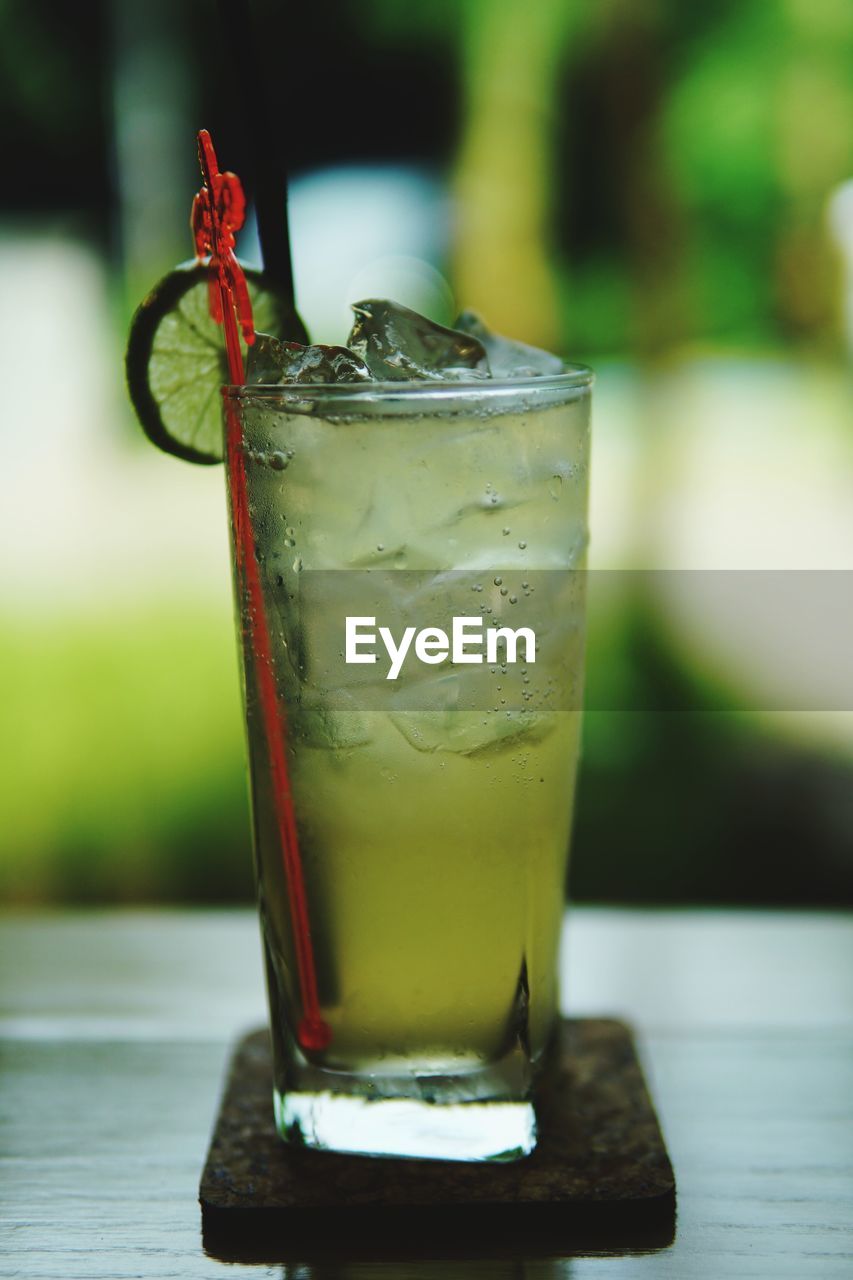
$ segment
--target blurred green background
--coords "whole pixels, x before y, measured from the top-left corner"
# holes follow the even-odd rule
[[[343,340],[349,300],[384,293],[445,320],[459,304],[480,309],[494,327],[596,367],[591,566],[603,570],[834,572],[848,594],[853,562],[853,418],[849,391],[853,326],[853,8],[848,0],[545,0],[522,6],[506,0],[364,0],[315,6],[256,4],[274,113],[292,166],[291,219],[299,307],[317,340]],[[194,468],[155,453],[135,426],[123,389],[122,354],[131,309],[162,273],[191,252],[187,214],[198,183],[193,135],[202,124],[212,129],[222,163],[252,183],[252,159],[211,1],[103,0],[84,6],[6,0],[0,6],[0,98],[6,177],[0,206],[0,326],[5,375],[0,513],[0,703],[4,728],[0,777],[0,896],[8,902],[243,901],[253,892],[221,469]],[[853,904],[853,715],[842,697],[810,701],[809,678],[820,657],[791,646],[784,627],[740,628],[740,618],[672,602],[661,575],[618,573],[591,616],[588,711],[571,889],[577,899],[604,901]],[[256,254],[251,226],[239,246],[244,258]]]

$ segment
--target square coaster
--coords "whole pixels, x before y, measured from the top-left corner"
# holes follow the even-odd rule
[[[557,1256],[572,1253],[662,1248],[674,1240],[676,1182],[627,1024],[613,1019],[563,1019],[552,1061],[542,1077],[536,1100],[539,1140],[533,1154],[515,1163],[465,1163],[362,1157],[289,1147],[277,1135],[273,1123],[271,1053],[267,1031],[253,1031],[237,1043],[200,1187],[204,1246],[211,1255],[230,1261],[306,1261],[334,1258]]]

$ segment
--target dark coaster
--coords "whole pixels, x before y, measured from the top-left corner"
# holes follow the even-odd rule
[[[312,1261],[324,1258],[385,1258],[557,1256],[581,1252],[649,1250],[664,1247],[674,1239],[675,1185],[673,1172],[627,1024],[611,1019],[567,1019],[561,1023],[556,1053],[542,1080],[536,1104],[540,1139],[531,1156],[511,1164],[465,1163],[346,1156],[285,1146],[275,1132],[271,1102],[272,1076],[269,1040],[266,1031],[251,1032],[237,1044],[200,1187],[204,1246],[210,1254],[229,1261]]]

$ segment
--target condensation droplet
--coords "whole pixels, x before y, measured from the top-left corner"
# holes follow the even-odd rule
[[[558,474],[554,474],[551,479],[548,485],[548,490],[550,495],[553,500],[558,501],[561,495],[563,481],[562,476]]]
[[[277,450],[269,455],[268,462],[271,469],[278,471],[283,471],[288,467],[289,460],[286,454]]]

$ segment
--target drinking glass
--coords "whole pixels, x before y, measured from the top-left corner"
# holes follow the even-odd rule
[[[578,752],[582,684],[591,372],[576,366],[559,375],[515,380],[230,387],[223,392],[233,439],[229,473],[238,627],[242,653],[258,897],[267,975],[273,1049],[275,1122],[284,1139],[312,1147],[379,1155],[481,1160],[519,1159],[536,1144],[535,1081],[556,1024],[558,952]],[[396,673],[381,627],[398,653],[408,627],[414,630]],[[252,544],[251,574],[238,548]],[[454,625],[464,638],[453,652]]]

